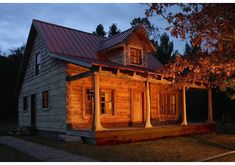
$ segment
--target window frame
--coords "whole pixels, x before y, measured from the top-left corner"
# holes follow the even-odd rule
[[[99,93],[100,91],[100,97],[99,95],[100,101],[100,114],[101,118],[103,116],[115,116],[115,104],[116,90],[113,88],[100,88]],[[104,90],[111,90],[113,94],[112,93],[113,99],[113,106],[112,104],[113,109],[113,113],[111,114],[102,114],[101,105],[101,91]],[[87,103],[86,90],[89,89],[93,89],[94,91],[94,105],[95,103],[95,91],[93,87],[91,86],[83,86],[82,89],[82,99],[83,107],[82,105],[83,117],[84,119],[88,119],[92,117],[94,114],[93,115],[94,111],[91,112],[93,113],[91,114],[86,113]],[[95,104],[94,106],[94,110],[95,110]]]
[[[83,112],[84,116],[92,116],[94,112],[95,108],[95,90],[92,88],[85,88],[84,91],[84,98],[83,96],[84,100],[84,106],[85,104],[84,109],[84,114]],[[87,90],[93,90],[94,94],[94,100],[92,101],[91,99],[91,105],[93,101],[94,103],[94,109],[92,109],[92,104],[91,107],[91,114],[87,113],[87,107],[88,103],[87,96]]]
[[[28,111],[28,97],[27,96],[23,96],[23,111],[26,112]]]
[[[115,116],[115,92],[116,94],[115,89],[105,88],[101,88],[100,91],[100,112],[101,116]],[[102,113],[102,91],[110,91],[111,93],[112,98],[111,105],[112,103],[112,113],[108,114],[110,113]],[[111,102],[106,101],[105,100],[104,105],[105,103],[109,103]]]
[[[41,52],[37,52],[39,53],[36,53],[35,58],[35,76],[39,76],[41,72],[41,59],[42,57]],[[39,55],[41,57],[39,58],[40,60],[38,64],[38,59]]]
[[[159,115],[162,117],[177,117],[178,115],[178,107],[177,102],[178,98],[176,97],[178,97],[176,93],[159,93]],[[172,104],[171,103],[171,96],[174,96],[174,104]],[[169,108],[173,105],[174,113],[171,113],[171,108]],[[162,99],[163,97],[161,96],[164,96],[164,99]],[[161,104],[164,102],[164,105]]]
[[[141,47],[131,46],[129,48],[129,64],[137,66],[143,66],[143,49]],[[131,58],[131,49],[139,50],[140,52],[140,64],[136,63],[132,63],[131,60],[132,56]]]
[[[42,93],[42,109],[45,110],[49,110],[49,108],[50,106],[49,107],[50,101],[49,97],[50,99],[49,94],[49,90],[43,90]],[[45,91],[47,94],[47,107],[44,106],[44,95]]]

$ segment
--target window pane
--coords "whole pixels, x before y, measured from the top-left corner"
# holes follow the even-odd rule
[[[101,93],[101,113],[104,114],[113,114],[114,110],[113,109],[113,91],[111,90],[102,90]]]
[[[176,96],[171,94],[172,95],[164,94],[160,94],[160,114],[165,115],[170,115],[168,114],[172,115],[176,114]]]
[[[49,97],[48,99],[49,95],[48,97],[48,91],[43,91],[42,96],[42,107],[44,108],[48,108],[49,102]]]
[[[92,89],[86,89],[86,109],[85,113],[91,115],[94,110],[94,90]]]
[[[39,52],[37,55],[36,53],[36,57],[35,68],[35,75],[38,75],[40,73],[41,65],[41,55]]]
[[[139,66],[142,62],[141,61],[141,50],[139,49],[131,48],[130,51],[130,63],[135,64],[139,64]]]

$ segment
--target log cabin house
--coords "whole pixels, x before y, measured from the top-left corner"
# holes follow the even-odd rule
[[[190,124],[187,123],[186,96],[186,88],[174,90],[168,86],[173,82],[160,75],[156,74],[156,70],[163,65],[152,54],[157,50],[147,37],[145,29],[142,25],[138,25],[109,38],[97,36],[97,35],[37,20],[33,20],[29,34],[17,84],[19,117],[19,127],[34,127],[38,132],[53,133],[57,135],[64,134],[70,136],[80,136],[86,142],[95,144],[129,142],[134,141],[154,139],[162,137],[183,135],[208,132],[214,129],[212,114],[212,107],[211,88],[208,89],[208,122],[204,123]],[[204,86],[191,85],[192,87],[201,88],[207,88]]]

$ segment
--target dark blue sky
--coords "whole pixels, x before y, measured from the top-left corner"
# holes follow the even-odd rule
[[[7,52],[11,48],[17,47],[21,45],[26,42],[32,19],[37,19],[77,29],[88,32],[94,31],[98,23],[102,23],[104,26],[106,31],[108,31],[108,27],[113,23],[117,23],[119,29],[123,31],[130,28],[130,23],[133,18],[138,17],[144,17],[144,13],[147,6],[140,4],[98,4],[26,4],[0,4],[0,48],[3,52]],[[182,54],[184,48],[185,42],[178,39],[172,39],[174,42],[174,50],[178,49]],[[156,25],[164,28],[167,25],[164,21],[157,17],[153,17],[149,20]]]

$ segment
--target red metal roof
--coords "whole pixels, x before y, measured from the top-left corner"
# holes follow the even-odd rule
[[[111,47],[123,42],[133,31],[136,27],[133,27],[121,33],[119,33],[103,41],[102,45],[100,49],[101,50],[99,51],[104,50]]]
[[[89,63],[90,65],[94,64],[105,65],[112,67],[132,68],[145,69],[150,69],[154,70],[160,67],[161,63],[154,57],[148,54],[148,68],[144,68],[132,66],[131,67],[117,64],[108,61],[104,61],[98,58],[97,54],[99,50],[100,51],[122,43],[132,33],[134,29],[138,28],[138,26],[129,29],[110,38],[101,37],[97,35],[77,30],[41,21],[37,20],[33,20],[33,24],[37,31],[41,36],[47,47],[49,52],[55,55],[59,58],[64,59],[78,60]]]
[[[105,38],[100,36],[84,32],[69,28],[56,25],[36,20],[33,20],[33,24],[34,24],[37,30],[42,37],[45,42],[47,47],[50,52],[62,55],[62,54],[66,55],[70,55],[88,58],[96,59],[97,57],[97,52],[101,46],[102,42]]]

